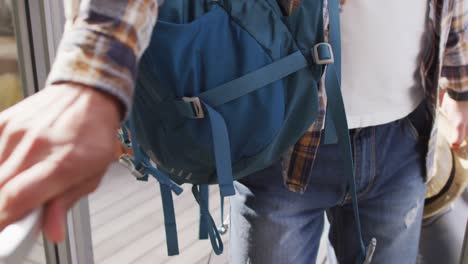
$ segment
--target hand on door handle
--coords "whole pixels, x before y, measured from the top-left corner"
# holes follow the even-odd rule
[[[114,99],[92,88],[71,84],[62,84],[49,87],[0,113],[0,230],[18,220],[35,208],[43,207],[42,230],[47,239],[53,242],[62,242],[65,238],[66,213],[79,199],[95,190],[99,184],[109,164],[113,161],[115,146],[115,131],[120,125],[118,105]]]

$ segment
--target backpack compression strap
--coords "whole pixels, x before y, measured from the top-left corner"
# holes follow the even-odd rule
[[[160,188],[163,207],[163,211],[166,237],[168,254],[170,256],[178,255],[179,254],[177,230],[172,192],[176,193],[178,195],[182,193],[183,189],[179,186],[170,180],[170,178],[161,171],[154,167],[149,157],[140,147],[137,143],[135,132],[135,121],[132,117],[129,121],[129,126],[131,133],[131,141],[128,138],[125,125],[122,126],[124,141],[131,142],[133,151],[134,151],[134,158],[127,156],[123,156],[120,161],[124,165],[129,168],[132,174],[139,180],[147,181],[149,175],[153,176],[160,184]]]
[[[199,233],[199,239],[204,240],[209,238],[208,232],[209,224],[209,218],[205,217],[206,215],[200,206],[200,210]],[[226,234],[228,230],[228,223],[226,223],[226,220],[229,219],[229,214],[225,220],[225,199],[221,195],[220,204],[220,224],[218,228],[218,232],[222,235]],[[209,208],[209,185],[200,185],[199,191],[199,195],[203,201],[203,199],[207,201],[207,208]]]
[[[218,229],[215,222],[212,217],[209,211],[208,205],[208,201],[207,196],[203,195],[201,191],[202,186],[198,185],[193,185],[192,192],[198,204],[200,205],[202,222],[205,224],[205,228],[209,228],[206,231],[210,240],[214,252],[217,256],[223,253],[224,247],[219,230]]]
[[[132,147],[134,151],[134,159],[130,159],[128,156],[123,156],[120,161],[124,166],[128,167],[134,176],[139,180],[147,181],[148,175],[152,175],[160,184],[160,189],[162,201],[168,256],[179,255],[177,229],[175,217],[174,204],[171,191],[178,195],[183,191],[181,187],[171,181],[168,176],[158,169],[151,163],[150,159],[146,153],[140,149],[136,142],[135,133],[131,133],[132,140],[129,140],[129,134],[123,131],[123,142],[132,142]],[[209,191],[207,185],[193,185],[192,192],[195,198],[200,207],[200,222],[199,239],[205,239],[209,238],[214,252],[218,255],[222,253],[224,248],[220,233],[209,211]],[[134,120],[130,118],[129,125],[130,131],[136,131],[135,128]],[[121,130],[126,131],[126,127],[124,124]],[[224,211],[224,205],[222,202],[222,211]]]
[[[280,80],[310,65],[300,50],[294,53],[278,60],[257,70],[236,79],[204,92],[198,95],[199,100],[213,107],[215,107],[227,103],[264,87],[269,84]],[[198,114],[197,111],[194,111],[194,106],[190,104],[192,101],[179,100],[174,102],[180,113],[186,117],[193,118],[197,118]]]
[[[228,132],[225,121],[221,114],[214,109],[214,107],[221,105],[257,90],[271,83],[279,80],[308,66],[309,64],[302,53],[298,51],[290,55],[246,75],[200,94],[198,97],[185,98],[172,102],[180,114],[185,117],[195,119],[200,118],[204,118],[205,114],[209,117],[212,132],[214,152],[218,181],[222,198],[235,194],[233,183],[231,153]]]
[[[348,184],[350,189],[355,220],[356,225],[357,237],[360,247],[360,257],[355,262],[359,264],[363,263],[366,264],[371,262],[373,253],[375,250],[376,240],[373,238],[367,251],[362,236],[355,180],[351,146],[344,104],[340,87],[341,85],[341,51],[340,28],[339,7],[338,0],[333,0],[328,2],[329,6],[330,24],[330,33],[329,38],[330,44],[334,47],[335,55],[335,63],[327,65],[325,85],[327,90],[328,110],[330,111],[328,114],[331,118],[336,129],[338,143],[342,153],[346,155],[344,160],[345,172],[348,176]]]
[[[185,98],[173,102],[179,113],[188,118],[196,119],[205,117],[204,108],[209,118],[212,132],[216,166],[216,170],[222,198],[228,196],[234,195],[235,191],[233,186],[232,165],[230,149],[229,136],[224,118],[213,108],[236,99],[259,89],[271,83],[279,80],[308,66],[308,62],[300,51],[298,51],[290,55],[239,78],[202,93],[197,97]]]
[[[202,240],[208,239],[209,235],[208,236],[209,223],[209,219],[207,219],[204,208],[203,209],[201,205],[200,207],[200,211],[199,232],[199,239]],[[207,185],[200,185],[199,190],[199,196],[201,200],[205,200],[206,202],[206,207],[209,208],[209,186]]]

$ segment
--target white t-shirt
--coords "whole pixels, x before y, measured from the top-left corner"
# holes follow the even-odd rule
[[[349,127],[354,128],[373,126],[388,123],[400,119],[412,112],[423,99],[423,90],[417,85],[414,77],[419,71],[419,64],[417,58],[421,50],[428,5],[427,0],[349,0],[343,8],[341,17],[342,43],[342,87]]]

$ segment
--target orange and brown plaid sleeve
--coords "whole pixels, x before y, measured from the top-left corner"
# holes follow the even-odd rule
[[[442,25],[442,28],[450,28],[444,56],[441,75],[444,79],[444,84],[442,88],[447,88],[459,93],[463,92],[464,93],[468,92],[468,2],[465,0],[454,0],[453,5],[452,20],[442,19],[441,23],[447,23]],[[446,22],[450,20],[450,25]]]
[[[56,83],[71,82],[93,87],[115,96],[124,106],[127,113],[131,106],[138,61],[149,43],[152,31],[157,18],[158,0],[93,0],[81,1],[81,5],[77,5],[75,0],[66,0],[67,13],[68,17],[67,26],[48,80],[48,85]],[[78,13],[72,11],[79,7]]]
[[[286,15],[290,15],[299,5],[301,1],[302,0],[279,0],[279,2],[283,9]]]

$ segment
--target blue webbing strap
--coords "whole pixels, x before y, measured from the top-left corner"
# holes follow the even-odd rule
[[[224,247],[220,234],[214,221],[210,213],[209,212],[208,205],[208,201],[204,199],[205,198],[200,195],[199,185],[194,185],[192,188],[192,192],[197,202],[202,210],[202,212],[204,216],[208,221],[208,235],[214,252],[218,255],[222,254]]]
[[[153,176],[159,183],[168,186],[172,191],[178,195],[182,193],[183,189],[178,185],[171,180],[167,175],[153,166],[149,157],[140,147],[137,143],[135,125],[135,121],[131,117],[128,123],[130,129],[131,137],[132,147],[134,154],[134,162],[136,169],[146,176],[150,175]]]
[[[338,139],[336,133],[336,128],[334,124],[332,116],[330,113],[330,103],[327,103],[326,119],[325,123],[325,127],[322,140],[322,144],[325,145],[332,144],[336,144],[338,143]]]
[[[150,175],[154,177],[160,184],[162,202],[166,236],[168,255],[171,256],[179,254],[178,240],[177,235],[177,230],[174,207],[173,199],[171,191],[172,191],[178,195],[184,190],[182,188],[170,180],[169,177],[152,165],[149,157],[140,147],[136,142],[135,124],[133,118],[130,118],[129,123],[131,136],[132,148],[134,152],[134,163],[137,170],[147,177]]]
[[[337,129],[338,144],[342,153],[345,154],[344,163],[345,172],[348,176],[348,185],[349,185],[356,226],[358,240],[360,244],[361,256],[357,263],[363,263],[364,257],[366,254],[366,248],[362,236],[358,204],[356,186],[354,175],[354,167],[352,161],[352,152],[350,144],[348,128],[347,127],[346,120],[341,117],[343,114],[344,108],[338,106],[340,101],[342,100],[340,95],[335,88],[338,84],[336,72],[333,65],[329,65],[327,69],[327,93],[328,97],[335,97],[334,101],[329,109]]]
[[[246,75],[200,94],[198,97],[206,110],[210,120],[216,164],[216,170],[222,198],[235,194],[233,183],[230,147],[227,128],[223,118],[213,107],[223,104],[259,89],[271,83],[279,80],[308,66],[308,62],[300,51],[298,51],[286,57],[272,63]],[[197,118],[197,114],[193,107],[193,103],[179,100],[174,102],[175,106],[182,115],[189,118]]]
[[[183,189],[179,186],[171,181],[164,173],[151,165],[146,165],[144,165],[143,173],[151,175],[160,183],[161,196],[162,200],[165,229],[167,245],[168,255],[171,256],[178,255],[179,253],[177,231],[174,206],[173,199],[171,191],[172,191],[178,195],[182,193]],[[143,159],[146,159],[147,164],[149,164],[149,161],[147,157],[143,157]]]
[[[204,105],[207,111],[210,122],[213,141],[213,145],[215,157],[216,169],[220,191],[220,192],[223,197],[235,195],[235,192],[233,184],[233,180],[231,160],[230,145],[226,124],[223,117],[215,110],[207,104],[203,102]]]
[[[122,125],[121,127],[123,139],[124,141],[123,143],[127,145],[127,146],[131,146],[131,143],[129,135],[127,129],[125,125]]]
[[[143,154],[138,144],[137,145],[136,134],[136,130],[135,121],[132,119],[134,118],[130,118],[128,122],[128,124],[130,131],[131,141],[132,147],[134,154],[134,162],[137,168],[138,170],[140,166],[144,164]]]
[[[209,221],[206,216],[203,212],[204,211],[200,205],[200,214],[199,233],[199,239],[201,240],[208,239],[208,230],[209,226],[208,225]],[[207,206],[209,209],[209,186],[207,185],[201,185],[200,188],[200,194],[201,200],[203,200],[207,201]]]
[[[326,80],[327,99],[329,105],[328,109],[334,122],[336,129],[339,144],[341,151],[345,156],[344,163],[345,172],[348,176],[349,185],[352,199],[352,203],[357,231],[358,240],[360,244],[360,257],[355,262],[360,264],[363,263],[366,256],[366,248],[362,236],[356,188],[354,173],[354,167],[352,159],[352,152],[344,104],[340,88],[341,86],[341,50],[339,6],[338,0],[329,0],[330,30],[329,41],[332,46],[334,51],[335,63],[327,65]]]
[[[126,133],[127,140],[129,140],[130,144],[129,144],[133,150],[134,164],[136,169],[139,170],[144,166],[145,166],[144,161],[144,156],[136,140],[135,123],[135,121],[131,117],[126,123],[122,124],[122,130],[127,132],[124,134],[124,138]],[[141,178],[137,178],[137,180],[142,181],[148,181],[149,176],[150,175],[146,174]],[[127,124],[130,131],[130,135],[129,136],[126,127]]]
[[[171,256],[178,255],[179,253],[178,243],[177,228],[175,217],[175,214],[173,200],[171,190],[167,185],[160,184],[160,188],[163,205],[164,222],[165,228],[168,255]]]
[[[178,185],[170,180],[168,176],[165,173],[151,165],[145,165],[143,172],[152,176],[162,185],[166,186],[177,195],[180,195],[183,191],[183,189]],[[147,161],[149,162],[148,158]]]
[[[136,135],[135,129],[136,131],[135,121],[132,119],[134,118],[129,118],[126,122],[122,123],[122,130],[124,130],[128,132],[126,128],[127,128],[127,126],[130,131],[130,138],[128,134],[127,132],[127,139],[135,146],[137,146],[136,141]],[[140,156],[138,152],[138,158],[140,158],[141,154]],[[137,158],[135,154],[135,156],[135,161]]]
[[[202,93],[198,96],[201,100],[214,107],[221,105],[255,91],[269,84],[282,79],[308,66],[308,62],[300,50],[248,74]]]
[[[308,66],[308,62],[300,50],[294,53],[241,77],[204,92],[198,95],[200,100],[213,107],[221,105],[250,93],[264,87],[269,84],[282,79]],[[189,118],[195,118],[194,112],[192,110],[192,106],[186,102],[181,100],[178,100],[173,102],[175,106],[182,115]]]

